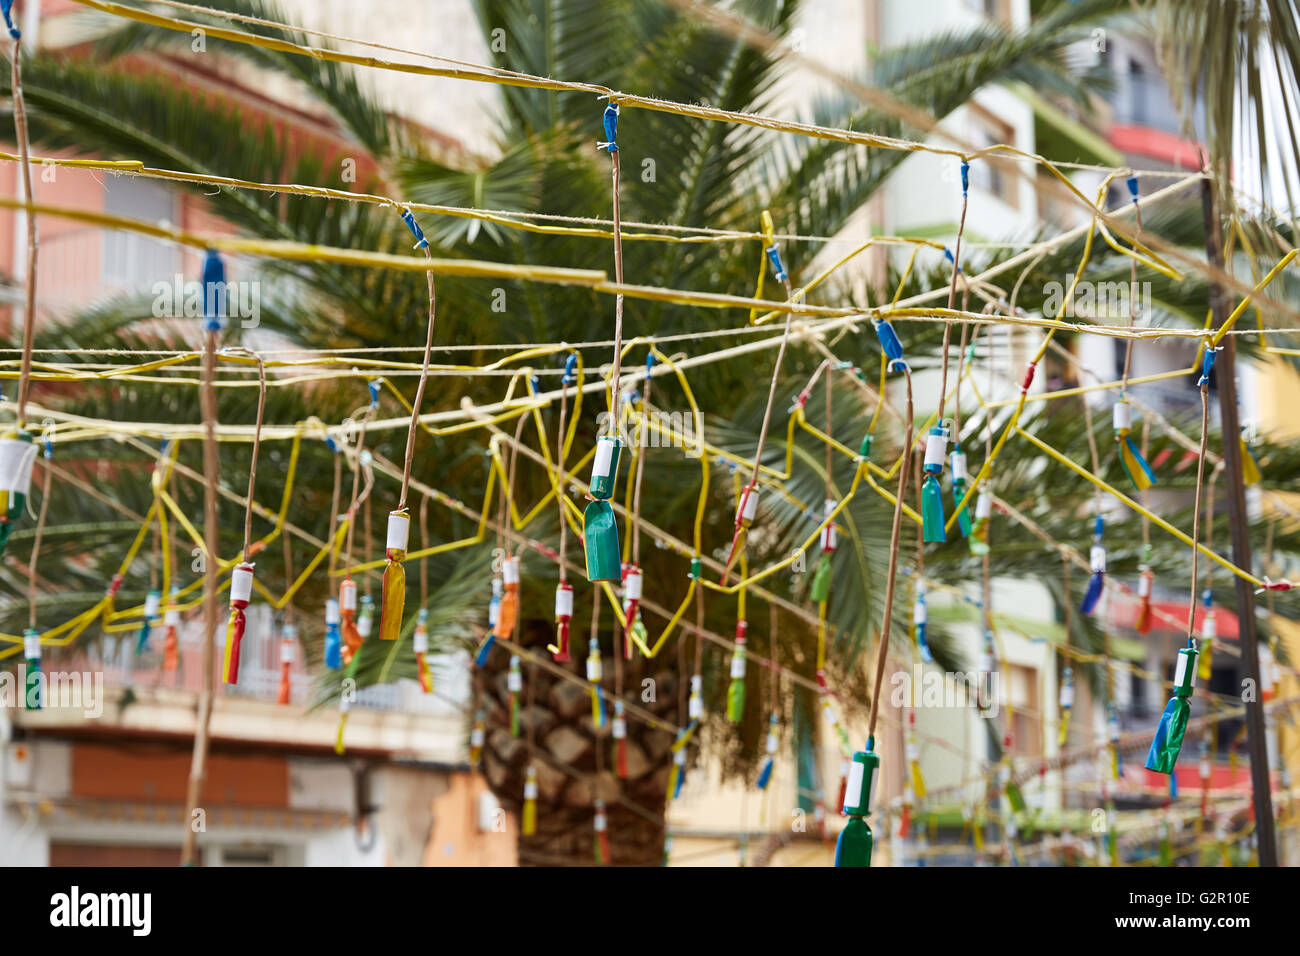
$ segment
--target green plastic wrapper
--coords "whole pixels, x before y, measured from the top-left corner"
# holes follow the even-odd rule
[[[1147,770],[1172,775],[1180,752],[1190,715],[1190,704],[1196,672],[1197,649],[1192,641],[1189,646],[1180,650],[1174,684],[1174,695],[1168,703],[1159,721],[1145,764]]]
[[[598,499],[590,502],[584,512],[584,543],[586,555],[588,579],[593,582],[604,581],[621,582],[621,556],[618,531],[614,510],[607,500]]]

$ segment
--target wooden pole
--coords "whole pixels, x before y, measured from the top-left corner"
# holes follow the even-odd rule
[[[202,683],[198,700],[198,711],[191,766],[187,788],[185,830],[181,859],[181,866],[196,865],[198,831],[196,817],[205,781],[215,673],[214,640],[218,623],[217,600],[217,573],[218,533],[217,520],[218,452],[216,434],[215,354],[217,333],[209,330],[205,334],[201,403],[205,429],[204,444],[204,474],[205,530]]]
[[[1256,626],[1254,593],[1251,582],[1234,575],[1241,650],[1240,676],[1253,689],[1244,702],[1253,796],[1253,805],[1260,866],[1277,866],[1277,852],[1272,805],[1265,724],[1260,692],[1260,673]],[[1243,478],[1236,382],[1234,337],[1227,335],[1222,339],[1222,351],[1215,362],[1233,562],[1240,568],[1250,572],[1252,566],[1249,525]],[[1224,268],[1221,234],[1212,178],[1207,176],[1202,182],[1202,201],[1207,259],[1220,270]],[[1228,314],[1224,290],[1218,282],[1211,280],[1210,301],[1215,328],[1222,326]]]

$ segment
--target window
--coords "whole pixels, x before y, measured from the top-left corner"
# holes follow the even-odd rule
[[[979,158],[971,164],[970,179],[973,186],[992,194],[1013,208],[1019,208],[1019,177],[1014,162],[994,155]],[[978,105],[972,103],[967,106],[971,117],[970,143],[977,149],[984,149],[998,144],[1015,145],[1015,132],[1012,127]]]
[[[179,259],[176,248],[171,244],[149,236],[117,230],[105,230],[103,234],[103,284],[105,289],[115,291],[148,289],[157,281],[172,282],[179,269]],[[172,223],[175,218],[173,193],[165,186],[139,178],[123,176],[108,179],[105,189],[105,212],[153,223]]]

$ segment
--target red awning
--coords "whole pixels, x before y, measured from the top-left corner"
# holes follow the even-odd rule
[[[1185,602],[1165,601],[1152,601],[1153,612],[1151,631],[1155,633],[1182,633],[1186,624],[1174,625],[1173,621],[1186,622],[1187,606]],[[1117,628],[1135,629],[1140,604],[1136,598],[1128,599],[1113,595],[1110,601],[1110,609],[1107,616],[1109,624]],[[1212,608],[1220,639],[1238,640],[1239,635],[1239,624],[1237,616],[1224,608]],[[1200,634],[1206,609],[1198,605],[1193,629]]]

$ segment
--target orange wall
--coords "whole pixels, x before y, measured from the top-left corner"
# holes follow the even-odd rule
[[[184,802],[191,758],[189,754],[177,751],[137,752],[124,748],[77,743],[72,750],[72,794],[79,797],[173,803]],[[287,762],[283,758],[213,754],[208,757],[206,782],[202,797],[204,802],[213,805],[269,807],[288,807],[289,773]]]
[[[433,801],[433,822],[422,865],[435,867],[490,866],[517,866],[517,830],[514,815],[504,814],[504,829],[500,831],[480,831],[478,815],[479,797],[489,789],[480,774],[463,772],[450,775],[448,790]]]

